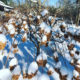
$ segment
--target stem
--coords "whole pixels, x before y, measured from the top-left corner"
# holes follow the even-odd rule
[[[13,45],[11,45],[11,48],[10,49],[7,57],[7,60],[6,60],[5,67],[6,67],[7,63],[8,62],[9,56],[10,55]],[[16,40],[16,38],[14,40],[12,44],[14,43],[15,40]],[[17,36],[16,36],[17,37]]]

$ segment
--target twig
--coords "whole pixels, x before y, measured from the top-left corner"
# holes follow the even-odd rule
[[[10,49],[7,57],[7,60],[6,60],[5,67],[6,67],[7,63],[8,62],[9,56],[10,55],[13,45],[11,45],[11,48]],[[14,40],[12,44],[14,43],[15,40],[16,40],[16,38]],[[17,37],[17,36],[16,36]]]

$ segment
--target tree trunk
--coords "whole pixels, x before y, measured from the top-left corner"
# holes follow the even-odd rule
[[[76,24],[79,25],[80,17],[80,8],[78,11],[78,15],[76,17]]]
[[[37,52],[37,57],[40,53],[40,45],[38,41]]]
[[[80,17],[80,9],[79,4],[80,6],[80,0],[77,0],[76,3],[78,7],[77,12],[76,21],[76,25],[79,25]]]

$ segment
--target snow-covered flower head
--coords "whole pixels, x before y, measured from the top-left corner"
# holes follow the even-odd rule
[[[49,16],[48,20],[50,21],[54,18],[52,16]]]
[[[43,30],[47,27],[47,24],[44,22],[42,22],[39,27]]]
[[[37,61],[42,60],[47,60],[47,55],[45,53],[41,53],[39,56],[38,54]]]
[[[28,23],[25,21],[23,21],[23,25],[26,25]]]
[[[32,18],[33,14],[33,13],[30,12],[29,14],[29,18]]]
[[[78,59],[77,64],[80,65],[80,59]]]
[[[8,22],[10,24],[15,23],[16,22],[15,18],[11,18]]]
[[[50,33],[51,31],[51,27],[49,26],[47,26],[44,30],[45,33]]]
[[[73,75],[75,78],[79,77],[79,72],[75,70],[73,71]]]
[[[18,62],[16,58],[13,58],[9,63],[9,67],[12,67],[18,65]]]
[[[65,28],[67,26],[65,22],[62,23],[62,24]]]
[[[37,19],[40,19],[42,17],[39,15],[38,14]]]
[[[48,41],[47,40],[47,36],[45,34],[42,38],[42,42]]]
[[[22,17],[23,20],[27,20],[27,18],[24,14]]]
[[[44,16],[49,13],[47,9],[44,9],[41,13],[42,16]]]
[[[29,76],[31,74],[37,73],[36,72],[38,69],[38,64],[35,62],[33,62],[29,65],[28,72]]]

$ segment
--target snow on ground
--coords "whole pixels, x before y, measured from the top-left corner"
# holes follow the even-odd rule
[[[6,35],[6,38],[5,36],[0,34],[0,42],[1,40],[4,44],[7,41],[6,46],[4,50],[0,50],[0,80],[11,80],[11,77],[14,75],[20,76],[18,80],[23,80],[23,74],[25,78],[24,80],[60,80],[60,77],[62,80],[62,77],[67,76],[67,80],[72,80],[72,77],[78,77],[79,75],[78,71],[73,69],[76,68],[74,67],[70,64],[70,62],[74,64],[72,65],[76,64],[76,67],[77,67],[80,68],[80,42],[75,40],[75,37],[79,35],[80,33],[80,28],[77,28],[76,25],[71,25],[67,24],[64,22],[60,23],[56,23],[54,26],[50,26],[48,22],[47,24],[45,20],[41,21],[40,25],[37,26],[42,32],[43,33],[39,34],[40,32],[34,29],[36,29],[36,27],[34,24],[32,24],[29,26],[28,26],[26,21],[23,21],[23,24],[22,21],[22,20],[26,19],[26,16],[23,16],[21,20],[19,20],[19,24],[21,24],[22,23],[21,29],[22,34],[17,36],[18,37],[14,36],[14,38],[11,38],[12,33],[13,34],[17,34],[17,31],[16,33],[14,32],[18,29],[15,30],[14,24],[16,20],[13,18],[12,18],[7,22],[10,24],[6,24],[6,28],[8,29],[8,33],[10,33],[10,35]],[[30,41],[29,36],[32,31],[33,31],[32,35],[34,35],[30,37],[34,37],[39,38],[40,54],[37,56],[36,57],[37,50],[33,42]],[[48,12],[46,9],[41,12],[42,17],[46,17],[48,13]],[[19,15],[17,11],[15,11],[16,15],[16,18],[19,18]],[[11,44],[12,46],[13,44],[18,46],[16,48],[14,47],[11,48]],[[7,63],[7,65],[6,62],[8,54],[10,54]],[[33,17],[33,14],[31,13],[30,12],[29,17]],[[68,37],[64,35],[67,34],[70,36],[68,38],[64,38],[64,37]],[[49,20],[53,19],[53,16],[51,16],[50,15]],[[42,44],[45,43],[46,43],[46,41],[49,46],[45,45]],[[31,32],[28,31],[29,29],[31,25]],[[37,45],[37,40],[35,39],[33,39],[36,43]],[[43,64],[45,66],[39,66],[39,64]],[[40,16],[35,16],[39,19],[40,19]],[[51,41],[47,40],[50,38],[48,37],[51,37]],[[38,61],[42,61],[39,63],[38,65]],[[50,36],[51,32],[53,34]],[[42,41],[43,43],[41,44],[40,42]],[[48,74],[48,71],[51,71],[51,73],[49,72]],[[15,53],[14,50],[17,50]],[[18,25],[16,22],[16,26]],[[37,31],[37,34],[35,34],[36,32]],[[32,18],[29,19],[32,20]],[[76,34],[76,36],[73,35]],[[72,37],[72,38],[70,37],[71,35]],[[5,63],[6,64],[6,68],[5,65]],[[4,78],[1,77],[5,76],[4,77]],[[72,47],[73,49],[70,48]],[[7,68],[9,69],[4,69]],[[28,30],[26,29],[28,28]],[[23,37],[23,41],[22,39]],[[13,42],[14,40],[14,44]],[[7,71],[7,75],[6,73]],[[20,25],[19,26],[20,28]],[[7,37],[7,40],[6,39]],[[3,72],[5,73],[2,73]]]
[[[42,74],[39,78],[39,80],[50,80],[49,76],[46,74]]]
[[[9,69],[4,69],[0,70],[0,80],[12,80],[12,74]]]
[[[16,52],[15,56],[18,60],[19,63],[17,64],[20,64],[21,69],[22,68],[24,64],[28,61],[28,63],[33,61],[34,59],[33,60],[34,56],[34,51],[35,53],[34,49],[35,51],[34,44],[32,42],[28,41],[29,42],[22,43],[18,45],[18,46],[20,50],[18,53],[20,54],[17,54]],[[55,74],[52,74],[52,78],[51,76],[49,80],[56,80],[57,77],[57,80],[59,80],[58,77],[55,76],[58,75],[56,71]],[[51,55],[50,50],[50,48],[47,48],[43,46],[42,48],[45,52],[46,51],[47,54],[50,55]],[[54,66],[52,63],[53,60],[49,58],[47,59],[50,61],[48,61],[50,65]],[[46,78],[44,76],[46,75],[42,75],[42,77]],[[43,58],[46,58],[46,56],[44,54],[45,57]],[[63,62],[64,63],[62,59],[61,62]],[[14,61],[13,64],[15,64]],[[42,70],[40,69],[39,67],[40,71]],[[45,68],[44,71],[45,73]],[[39,79],[41,80],[41,78]],[[34,80],[33,78],[32,80]],[[12,64],[12,63],[11,62],[11,64]],[[68,64],[67,63],[67,65],[68,65]],[[27,66],[27,65],[26,64],[26,66]],[[19,68],[18,67],[18,69],[19,69]],[[17,74],[17,73],[16,72],[16,74]],[[36,78],[36,80],[37,80],[37,79]]]

